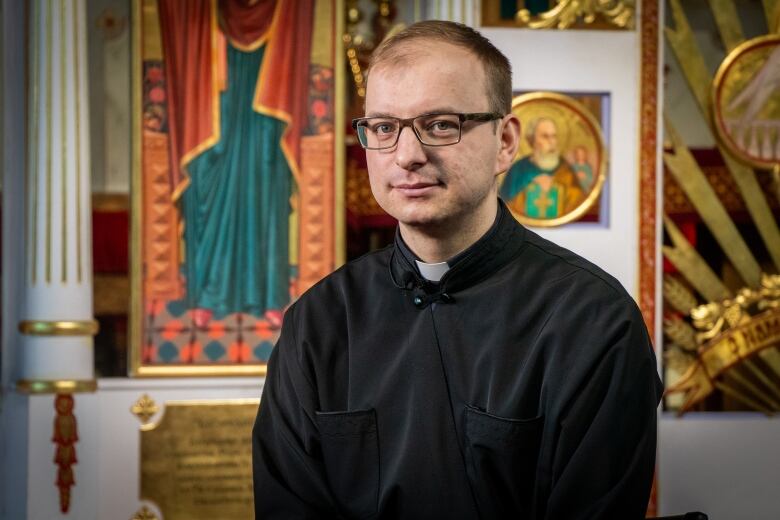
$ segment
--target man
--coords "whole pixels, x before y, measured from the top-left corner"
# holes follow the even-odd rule
[[[497,198],[497,176],[509,168],[517,148],[519,121],[511,112],[511,75],[508,60],[471,28],[450,22],[430,21],[414,24],[379,46],[371,60],[366,99],[366,116],[353,123],[366,152],[371,186],[378,203],[400,222],[394,245],[345,265],[302,296],[285,314],[281,337],[271,358],[253,438],[256,518],[550,518],[643,518],[654,468],[656,408],[661,390],[647,333],[635,303],[609,274],[520,226]]]
[[[526,137],[533,152],[512,165],[500,190],[500,194],[510,207],[518,213],[532,218],[545,219],[555,218],[571,212],[584,201],[585,196],[576,175],[568,163],[561,157],[558,142],[558,132],[555,122],[549,118],[543,117],[530,121]]]

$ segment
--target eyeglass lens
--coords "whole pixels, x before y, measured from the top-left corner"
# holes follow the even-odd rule
[[[454,144],[460,140],[460,120],[458,114],[436,114],[419,116],[413,120],[412,124],[419,140],[425,145],[438,146]],[[400,130],[401,123],[399,119],[393,118],[376,117],[365,119],[357,128],[357,133],[362,145],[369,148],[385,148],[395,146]]]

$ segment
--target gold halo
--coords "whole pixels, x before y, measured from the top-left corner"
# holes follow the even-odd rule
[[[754,51],[770,45],[776,47],[780,46],[780,35],[772,34],[758,37],[744,42],[732,50],[720,65],[713,81],[711,95],[711,113],[717,136],[719,141],[735,158],[752,167],[760,169],[774,169],[780,161],[763,159],[750,154],[739,146],[734,140],[725,126],[721,104],[721,98],[727,85],[727,81],[730,77],[729,74],[741,58]],[[780,132],[778,132],[778,139],[780,139]]]
[[[556,227],[570,222],[577,219],[587,212],[598,199],[606,179],[606,170],[608,159],[605,145],[599,122],[583,104],[568,96],[551,92],[534,92],[516,96],[512,103],[512,111],[521,121],[521,134],[525,132],[524,125],[526,121],[556,112],[565,113],[574,113],[585,125],[589,129],[597,148],[598,156],[595,181],[593,187],[582,202],[574,209],[564,215],[555,218],[545,219],[534,218],[519,214],[510,208],[515,218],[524,225],[542,227]],[[559,141],[564,144],[559,148],[565,150],[577,144],[570,142],[573,138],[567,128],[560,128],[559,133]],[[526,147],[525,136],[521,135],[521,143],[515,160],[519,159]],[[528,117],[528,107],[540,103],[540,108],[534,107],[531,111],[532,117]],[[519,113],[521,109],[526,114],[523,118]],[[500,182],[505,180],[506,173]]]

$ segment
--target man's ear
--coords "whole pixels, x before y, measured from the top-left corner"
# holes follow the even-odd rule
[[[499,124],[500,140],[500,146],[497,159],[495,175],[499,175],[507,171],[510,167],[516,155],[519,145],[521,126],[520,120],[512,112],[502,118]]]

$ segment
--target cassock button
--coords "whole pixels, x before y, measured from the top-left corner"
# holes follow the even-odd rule
[[[441,301],[444,303],[452,303],[454,300],[452,296],[451,296],[447,293],[442,293],[440,296]]]
[[[413,300],[414,305],[418,307],[422,307],[424,303],[423,299],[419,296],[415,296]]]

